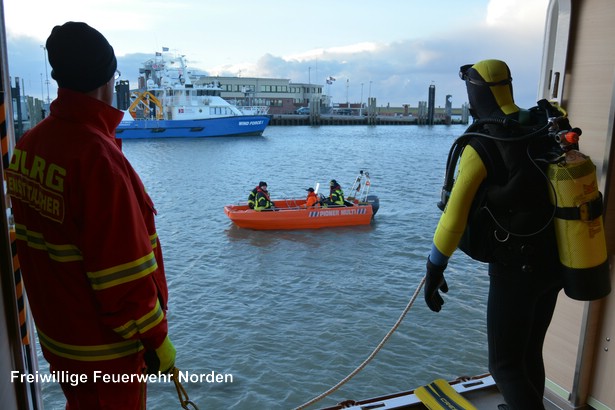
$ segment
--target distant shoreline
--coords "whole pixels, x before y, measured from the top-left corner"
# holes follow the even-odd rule
[[[467,124],[467,122],[463,122],[461,118],[452,117],[448,122],[443,118],[435,118],[432,124],[428,124],[427,118],[418,118],[414,116],[402,116],[382,115],[370,117],[366,116],[350,115],[336,115],[324,114],[313,116],[309,115],[289,114],[275,114],[271,116],[269,126],[284,126],[307,125],[405,125],[446,125]]]

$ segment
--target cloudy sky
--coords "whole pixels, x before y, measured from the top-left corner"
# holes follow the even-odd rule
[[[327,77],[332,76],[337,80],[324,90],[332,96],[334,102],[365,102],[368,96],[376,97],[379,106],[408,104],[415,106],[426,100],[429,84],[436,85],[436,106],[444,106],[446,94],[452,95],[453,106],[458,107],[467,100],[463,83],[457,76],[461,65],[489,58],[503,59],[511,66],[516,102],[525,108],[535,104],[541,63],[547,0],[313,0],[303,1],[281,0],[242,0],[224,1],[200,0],[3,0],[7,38],[10,76],[22,78],[26,94],[47,99],[46,78],[50,80],[49,93],[52,100],[56,95],[56,86],[45,63],[43,45],[53,26],[69,21],[84,21],[102,32],[114,47],[122,77],[135,85],[139,65],[164,47],[185,55],[190,65],[212,75],[248,76],[286,78],[294,82],[324,84]]]

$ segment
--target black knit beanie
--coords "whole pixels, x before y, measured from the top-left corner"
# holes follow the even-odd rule
[[[57,82],[59,87],[66,88],[81,92],[89,92],[103,85],[111,79],[117,68],[117,61],[112,47],[102,34],[85,23],[79,22],[68,22],[61,26],[55,26],[47,40],[46,45],[49,61],[52,68],[51,75]]]

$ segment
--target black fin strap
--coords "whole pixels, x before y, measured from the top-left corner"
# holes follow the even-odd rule
[[[576,207],[558,207],[556,211],[556,218],[567,220],[574,220],[591,221],[599,217],[603,214],[603,197],[601,192],[599,192],[599,196],[593,200],[583,203]]]

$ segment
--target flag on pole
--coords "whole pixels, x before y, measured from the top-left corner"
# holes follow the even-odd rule
[[[162,51],[164,52],[168,52],[169,50],[169,48],[167,47],[162,47]]]

